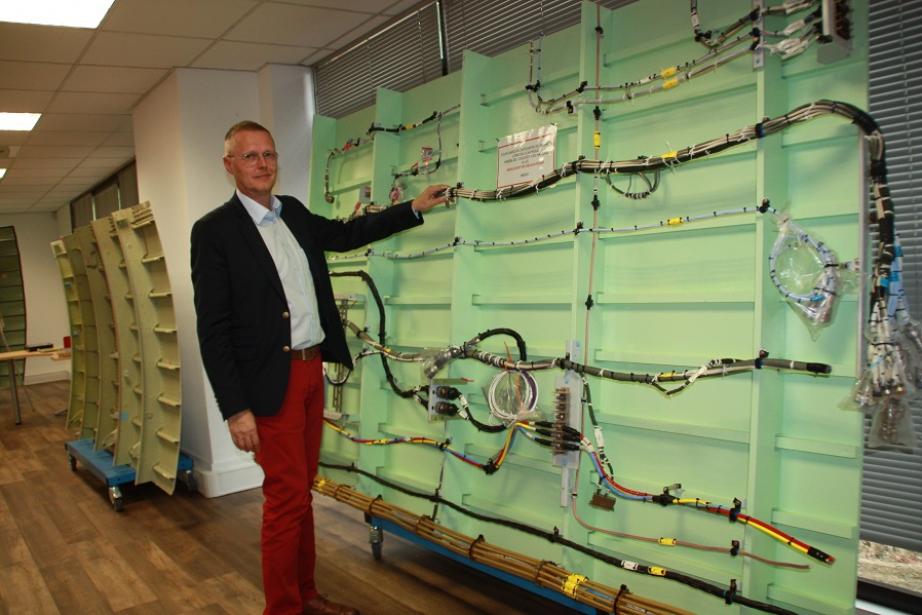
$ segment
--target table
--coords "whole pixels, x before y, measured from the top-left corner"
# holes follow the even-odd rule
[[[53,360],[62,360],[70,357],[70,349],[64,348],[50,348],[48,349],[36,350],[32,351],[26,350],[17,350],[6,352],[0,352],[0,362],[7,362],[10,382],[10,388],[15,417],[15,424],[18,425],[22,424],[21,412],[18,396],[14,365],[14,360],[25,359],[35,357],[47,357]]]

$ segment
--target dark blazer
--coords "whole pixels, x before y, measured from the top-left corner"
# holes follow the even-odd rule
[[[203,363],[224,419],[248,408],[257,416],[271,416],[278,412],[288,386],[291,336],[288,306],[276,267],[253,221],[235,193],[228,202],[205,215],[194,224],[191,234],[191,264],[198,335]],[[312,213],[298,200],[289,196],[279,196],[283,204],[281,217],[306,253],[317,297],[320,320],[325,336],[321,349],[323,360],[353,366],[335,303],[324,251],[349,251],[422,223],[408,202],[347,222],[330,220]]]

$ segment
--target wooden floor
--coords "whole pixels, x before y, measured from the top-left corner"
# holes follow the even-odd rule
[[[64,418],[53,414],[67,405],[67,382],[34,385],[20,390],[24,424],[15,426],[8,391],[0,391],[0,615],[80,614],[259,614],[263,609],[258,544],[262,494],[257,490],[211,499],[180,489],[171,497],[150,486],[126,490],[126,512],[114,513],[100,483],[82,468],[72,474],[63,445],[72,436],[63,428]],[[360,512],[319,495],[315,497],[315,523],[323,531],[318,538],[318,581],[322,593],[360,608],[363,615],[420,614],[528,613],[557,614],[573,612],[390,535],[385,538],[383,561],[373,561],[367,543],[367,529]]]

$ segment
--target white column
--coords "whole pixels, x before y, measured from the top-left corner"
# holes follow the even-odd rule
[[[259,84],[261,111],[261,123],[273,133],[280,156],[279,163],[279,179],[276,193],[294,196],[310,207],[307,201],[309,193],[309,169],[314,111],[312,74],[309,68],[301,66],[268,65],[259,71]]]

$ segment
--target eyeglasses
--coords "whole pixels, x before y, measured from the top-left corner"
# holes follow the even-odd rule
[[[238,156],[227,154],[226,158],[240,158],[245,165],[252,166],[258,164],[260,159],[264,160],[267,164],[277,163],[278,159],[278,153],[273,151],[265,151],[261,153],[254,151],[249,151]]]

